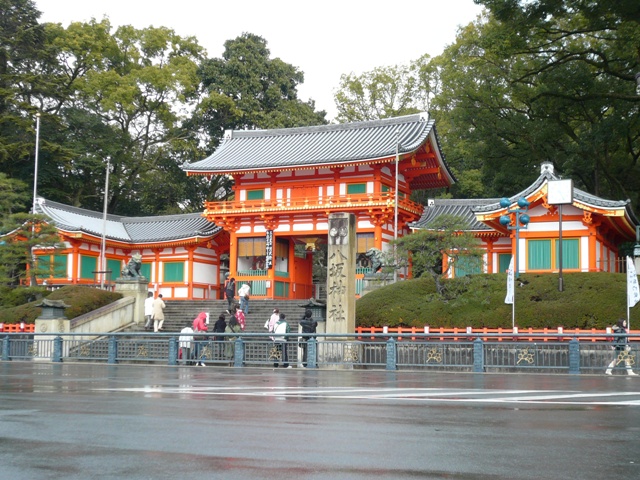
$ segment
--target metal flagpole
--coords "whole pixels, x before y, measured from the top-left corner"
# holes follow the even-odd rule
[[[394,241],[397,241],[398,233],[398,181],[399,167],[398,169],[399,161],[399,139],[400,133],[399,128],[396,132],[396,145],[395,168],[395,186],[394,195],[395,199],[394,216]],[[397,282],[397,247],[394,242],[394,284]]]
[[[39,148],[40,115],[40,113],[36,113],[36,130],[35,153],[34,185],[33,192],[33,197],[32,214],[36,215],[37,193],[38,170]],[[32,265],[35,271],[36,264],[35,245],[31,247]],[[37,282],[33,273],[30,276],[30,286],[36,286]],[[32,237],[35,237],[35,220],[32,224]]]

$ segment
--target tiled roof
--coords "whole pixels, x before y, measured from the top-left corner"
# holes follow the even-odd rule
[[[350,162],[359,162],[394,157],[399,139],[399,154],[415,152],[432,134],[440,151],[440,146],[435,130],[435,122],[425,113],[400,117],[364,122],[268,130],[236,131],[227,132],[221,144],[212,155],[203,160],[182,166],[186,172],[194,174],[218,174],[239,171],[272,169],[314,165],[319,166]],[[455,179],[444,162],[444,158],[440,152],[444,173],[450,177],[452,184]]]
[[[574,187],[573,190],[573,196],[574,200],[592,207],[596,207],[614,209],[625,209],[633,222],[637,225],[638,221],[632,209],[630,200],[619,201],[609,200],[591,194]],[[551,171],[543,171],[536,181],[523,191],[515,195],[508,197],[511,203],[515,203],[520,198],[526,198],[537,191],[547,182],[560,179]],[[483,213],[501,210],[500,199],[494,199],[493,202],[480,205],[473,208],[473,212],[478,213]]]
[[[107,214],[104,224],[102,213],[92,211],[66,205],[41,198],[39,198],[36,206],[37,213],[47,216],[61,230],[69,232],[82,232],[102,237],[103,227],[105,228],[105,237],[112,240],[136,243],[166,242],[190,238],[197,236],[206,237],[214,235],[221,229],[198,213],[145,217],[127,217]]]
[[[486,203],[494,203],[497,199],[434,199],[432,204],[426,206],[421,218],[409,225],[411,228],[420,229],[429,229],[432,221],[441,215],[447,214],[462,217],[467,223],[469,231],[492,231],[493,229],[483,223],[477,221],[473,209]]]
[[[463,217],[467,221],[469,230],[474,231],[489,231],[494,230],[485,224],[476,220],[475,213],[485,213],[503,210],[500,204],[500,198],[491,198],[489,199],[435,199],[432,206],[425,207],[422,217],[410,225],[411,228],[423,229],[429,228],[432,221],[442,214],[449,214]],[[631,222],[635,225],[639,223],[632,209],[630,200],[620,201],[608,200],[588,193],[574,187],[573,192],[574,200],[589,206],[610,209],[624,209]],[[550,170],[543,170],[537,180],[524,190],[508,199],[515,204],[520,197],[526,198],[540,189],[547,181],[560,179]]]

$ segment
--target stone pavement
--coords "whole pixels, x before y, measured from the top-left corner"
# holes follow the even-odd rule
[[[178,478],[271,479],[392,479],[439,478],[476,479],[640,478],[640,382],[637,378],[578,375],[536,375],[324,370],[297,369],[139,366],[70,363],[0,362],[0,479],[174,479]]]

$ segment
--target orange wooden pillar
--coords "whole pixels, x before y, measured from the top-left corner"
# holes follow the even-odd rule
[[[588,268],[588,272],[597,272],[598,270],[596,255],[597,251],[596,247],[597,245],[596,238],[597,240],[597,232],[594,226],[589,227],[588,248],[589,263]]]

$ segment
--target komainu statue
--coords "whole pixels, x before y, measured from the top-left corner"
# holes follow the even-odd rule
[[[140,254],[134,254],[121,272],[122,278],[141,278],[140,272],[142,261]]]
[[[365,256],[370,260],[371,264],[372,272],[376,273],[382,269],[383,265],[383,254],[379,249],[375,248],[369,248],[366,253]]]

